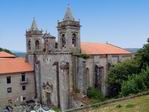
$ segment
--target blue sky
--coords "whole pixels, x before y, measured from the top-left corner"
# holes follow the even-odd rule
[[[75,19],[78,20],[80,19],[82,27],[81,30],[81,41],[90,42],[95,42],[104,43],[107,41],[118,46],[126,48],[135,47],[141,47],[146,41],[149,36],[149,0],[0,0],[0,47],[6,48],[11,50],[26,51],[25,37],[25,33],[26,29],[30,27],[33,17],[35,17],[37,22],[38,26],[44,30],[46,30],[52,34],[52,35],[57,36],[57,30],[56,28],[57,24],[57,20],[63,20],[64,13],[68,3],[70,3]]]

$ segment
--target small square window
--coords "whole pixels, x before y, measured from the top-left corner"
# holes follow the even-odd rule
[[[26,86],[22,86],[22,90],[26,90]]]
[[[7,92],[10,93],[12,92],[12,88],[10,86],[8,89],[7,87]]]
[[[26,99],[26,97],[23,97],[23,101],[27,100]]]

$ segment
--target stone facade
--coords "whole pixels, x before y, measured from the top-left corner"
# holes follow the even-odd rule
[[[76,91],[80,93],[81,97],[87,94],[87,87],[95,87],[100,89],[105,96],[107,92],[105,81],[107,77],[106,75],[109,68],[111,64],[114,64],[125,60],[132,57],[129,55],[121,55],[117,54],[113,55],[107,54],[103,54],[89,55],[87,59],[81,58],[81,54],[80,31],[80,22],[75,20],[73,16],[69,7],[68,7],[65,14],[63,21],[59,22],[57,27],[58,33],[58,41],[56,41],[56,38],[48,33],[43,33],[43,31],[39,30],[34,19],[30,30],[26,31],[27,61],[33,65],[35,73],[35,95],[41,103],[50,106],[56,106],[64,110],[76,106],[76,102],[80,102],[73,97]]]
[[[17,73],[5,74],[1,74],[0,77],[0,107],[2,107],[11,103],[15,104],[19,104],[24,102],[30,100],[34,99],[35,95],[35,90],[34,73],[32,72],[23,72],[21,73]],[[22,74],[25,79],[25,80],[23,79],[22,81]],[[10,81],[7,81],[8,80]]]

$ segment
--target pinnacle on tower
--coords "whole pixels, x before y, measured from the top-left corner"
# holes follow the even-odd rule
[[[31,30],[36,31],[34,30],[38,30],[38,29],[35,18],[33,18],[32,25],[31,26]]]
[[[65,13],[64,20],[74,20],[74,17],[73,17],[71,9],[69,5],[68,5]]]

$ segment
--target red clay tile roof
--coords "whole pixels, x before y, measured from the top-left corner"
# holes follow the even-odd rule
[[[15,58],[16,56],[6,52],[2,51],[0,53],[0,58]]]
[[[130,54],[132,53],[124,49],[113,45],[108,43],[104,44],[98,43],[84,42],[82,42],[81,45],[81,52],[84,54]]]
[[[25,72],[29,72],[33,71],[33,69],[32,65],[26,62],[24,58],[2,58],[4,59],[0,59],[0,74],[15,73]]]

